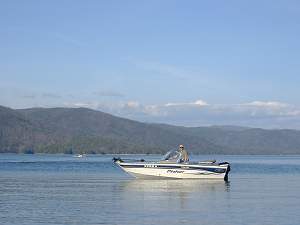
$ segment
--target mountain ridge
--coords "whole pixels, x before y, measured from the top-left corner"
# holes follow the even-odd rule
[[[145,123],[123,118],[99,111],[85,108],[43,108],[13,109],[0,106],[0,152],[11,152],[20,153],[24,152],[55,153],[113,153],[117,154],[122,153],[162,153],[170,149],[176,148],[180,144],[185,144],[187,149],[192,153],[197,154],[300,154],[300,131],[284,129],[269,130],[258,128],[254,128],[231,126],[191,127],[185,127],[163,124]]]

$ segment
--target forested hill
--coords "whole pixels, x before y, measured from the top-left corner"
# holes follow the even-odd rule
[[[37,108],[16,110],[0,106],[0,152],[51,153],[161,153],[174,148],[183,143],[190,152],[200,154],[300,154],[300,131],[294,130],[269,130],[229,126],[220,126],[191,128],[158,124],[153,124],[143,123],[113,116],[102,112],[84,108]]]

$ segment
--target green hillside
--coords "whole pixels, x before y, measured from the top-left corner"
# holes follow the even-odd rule
[[[162,153],[183,143],[190,152],[200,154],[300,154],[300,131],[292,130],[269,130],[227,126],[202,127],[192,128],[183,127],[160,124],[153,124],[143,123],[114,116],[102,112],[84,108],[38,108],[15,110],[4,107],[0,107],[0,152],[11,152],[18,153],[25,152],[30,153],[34,152],[47,153],[152,153]]]

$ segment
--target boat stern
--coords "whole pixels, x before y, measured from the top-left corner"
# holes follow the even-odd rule
[[[228,181],[228,175],[231,169],[230,165],[231,164],[227,162],[223,162],[218,164],[220,165],[218,166],[226,167],[226,169],[224,179],[226,181]]]

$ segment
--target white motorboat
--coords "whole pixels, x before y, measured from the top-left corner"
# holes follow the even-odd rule
[[[199,162],[183,162],[181,152],[177,150],[167,153],[160,161],[154,162],[148,162],[142,159],[140,160],[123,160],[120,158],[113,158],[113,161],[124,170],[124,171],[137,178],[168,178],[191,179],[221,179],[228,180],[228,174],[230,170],[230,164],[227,162],[218,163],[214,160],[203,161]]]
[[[86,154],[77,154],[72,157],[78,158],[81,158],[86,157]]]

